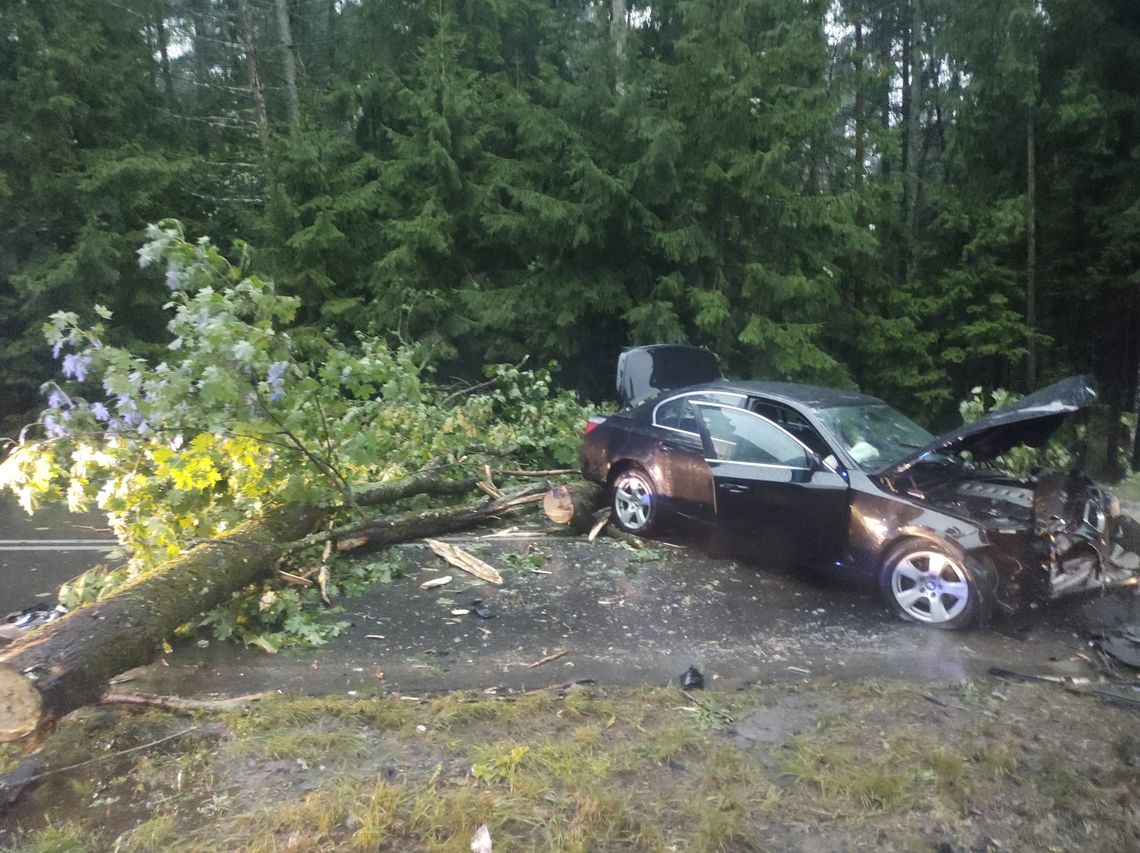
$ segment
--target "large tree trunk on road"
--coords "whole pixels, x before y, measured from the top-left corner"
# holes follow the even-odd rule
[[[315,533],[330,513],[326,510],[293,507],[277,511],[260,520],[251,521],[168,562],[101,601],[75,610],[18,641],[0,653],[0,742],[20,739],[48,728],[58,717],[99,699],[113,675],[150,662],[175,628],[229,599],[232,594],[271,574],[282,556],[349,535],[356,536],[356,543],[377,547],[468,528],[541,498],[542,485],[483,504],[415,511]],[[429,470],[400,481],[362,486],[353,491],[360,505],[386,503],[419,494],[454,495],[472,491],[475,478],[449,480]]]
[[[313,508],[289,508],[239,526],[230,533],[203,544],[152,571],[102,601],[75,610],[13,644],[0,657],[0,741],[20,739],[46,727],[70,711],[98,700],[111,677],[152,660],[164,641],[179,626],[200,613],[226,601],[235,592],[271,573],[285,544],[313,530],[327,514]]]

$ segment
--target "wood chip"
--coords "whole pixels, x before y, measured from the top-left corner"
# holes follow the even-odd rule
[[[438,555],[451,565],[489,583],[500,585],[504,582],[498,571],[488,564],[469,553],[447,543],[433,539],[424,539],[425,543]]]
[[[526,664],[527,668],[535,668],[559,659],[568,654],[568,650],[563,650],[542,658],[532,663]]]
[[[443,586],[449,583],[454,579],[449,575],[436,578],[425,582],[420,585],[421,590],[427,590]]]
[[[336,551],[341,552],[351,551],[366,544],[369,539],[365,536],[359,536],[355,537],[349,537],[337,540],[335,546]]]
[[[289,584],[308,588],[313,585],[310,579],[289,573],[282,570],[277,570],[276,575],[279,579]]]
[[[599,534],[609,522],[611,515],[611,510],[606,510],[590,530],[588,536],[588,541],[594,541]]]

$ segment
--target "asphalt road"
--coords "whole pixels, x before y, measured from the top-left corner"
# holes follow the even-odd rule
[[[468,535],[449,538],[497,567],[505,577],[502,587],[487,585],[450,568],[420,544],[400,546],[408,576],[374,586],[364,596],[339,602],[344,612],[332,616],[352,623],[344,634],[319,649],[273,655],[201,637],[164,656],[157,664],[132,672],[121,689],[184,695],[231,695],[270,690],[307,694],[396,692],[418,694],[458,689],[517,691],[589,678],[603,684],[663,684],[677,679],[691,664],[701,670],[710,689],[817,679],[900,679],[918,682],[956,682],[984,676],[991,667],[1055,675],[1091,675],[1085,659],[1092,649],[1073,619],[1081,600],[1043,608],[1016,626],[1004,624],[961,632],[946,632],[901,622],[887,611],[874,592],[847,584],[816,584],[796,575],[705,554],[696,547],[656,546],[648,557],[604,539],[591,543],[580,537],[535,535],[511,539],[489,539]],[[454,580],[439,589],[423,590],[419,584],[447,574]],[[542,553],[541,575],[517,557]],[[469,611],[478,598],[493,616],[486,620]]]
[[[22,609],[37,603],[53,601],[60,585],[104,559],[114,542],[102,516],[96,513],[78,516],[58,507],[44,509],[29,517],[7,493],[0,495],[0,618],[10,612]]]

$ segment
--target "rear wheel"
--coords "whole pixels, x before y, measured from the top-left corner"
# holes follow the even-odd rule
[[[909,540],[898,545],[889,552],[884,560],[880,582],[883,593],[891,607],[901,618],[946,630],[964,629],[974,623],[982,609],[980,588],[963,561],[938,545],[918,540]]]
[[[647,535],[652,531],[655,525],[658,497],[652,480],[646,472],[639,468],[634,467],[622,470],[615,476],[611,490],[611,502],[612,518],[621,529],[639,535]]]

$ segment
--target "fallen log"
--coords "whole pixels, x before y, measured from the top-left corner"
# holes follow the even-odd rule
[[[325,511],[304,507],[276,511],[262,519],[251,521],[160,566],[105,599],[72,611],[12,644],[0,656],[0,741],[18,740],[50,727],[58,718],[79,707],[98,701],[113,676],[154,659],[164,640],[180,625],[229,599],[233,593],[274,572],[283,544],[315,528],[325,517]]]
[[[605,491],[600,485],[583,480],[553,486],[546,494],[543,500],[543,510],[547,517],[554,523],[571,527],[576,533],[587,533],[594,523],[593,514],[604,503]]]
[[[112,677],[126,670],[149,663],[176,628],[229,599],[232,594],[275,572],[283,555],[334,540],[340,528],[313,534],[330,516],[327,510],[291,507],[243,524],[226,534],[204,542],[180,556],[156,568],[101,601],[77,609],[5,648],[0,657],[0,742],[20,739],[49,730],[58,718],[82,706],[99,701]],[[366,523],[357,529],[363,540],[374,547],[465,529],[540,498],[544,485],[485,504],[406,513]],[[471,480],[451,481],[419,475],[405,481],[362,489],[365,502],[390,501],[420,493],[449,494],[471,489]]]

